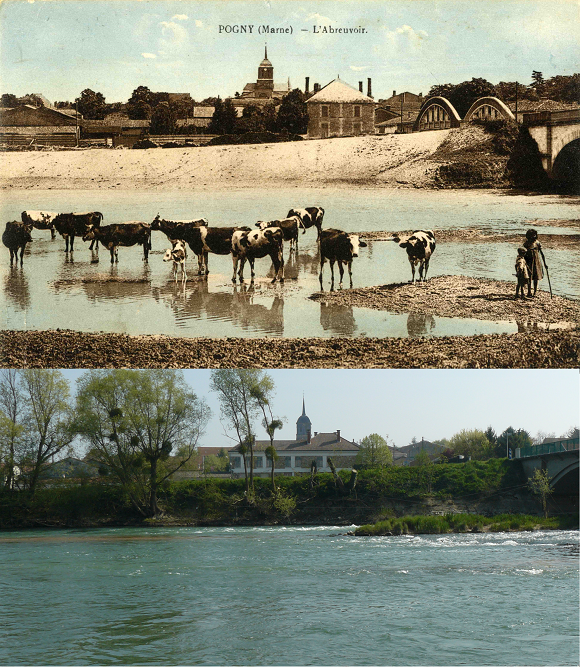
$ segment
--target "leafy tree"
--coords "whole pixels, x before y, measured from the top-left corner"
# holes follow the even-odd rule
[[[28,369],[21,371],[4,371],[1,382],[0,412],[2,412],[0,440],[6,476],[9,485],[17,484],[29,490],[31,494],[35,493],[43,469],[47,462],[69,445],[72,439],[67,429],[67,423],[70,417],[69,384],[60,371],[53,370]],[[16,468],[20,471],[17,479]]]
[[[133,92],[127,103],[127,113],[131,119],[139,120],[150,119],[154,109],[160,101],[159,96],[161,94],[153,93],[147,86],[138,86]]]
[[[4,93],[0,98],[0,106],[5,107],[15,107],[19,105],[18,98],[13,94]]]
[[[286,131],[293,134],[302,134],[306,133],[308,126],[308,114],[304,94],[300,89],[296,88],[284,96],[278,110],[277,125],[280,132]]]
[[[274,480],[274,473],[276,461],[279,457],[274,445],[275,432],[283,427],[283,420],[274,417],[272,407],[272,402],[274,394],[274,384],[271,376],[264,374],[255,385],[251,387],[250,391],[252,399],[254,400],[262,414],[262,424],[268,435],[270,443],[266,450],[266,456],[270,458],[271,470],[272,492],[276,496],[276,488]]]
[[[240,132],[261,132],[265,130],[265,118],[261,108],[256,105],[249,105],[243,108],[242,120],[239,124],[239,128]]]
[[[360,448],[355,460],[357,464],[361,465],[367,468],[382,468],[393,464],[393,455],[386,439],[377,433],[373,433],[361,439]]]
[[[426,489],[426,492],[430,494],[432,491],[432,486],[434,471],[434,465],[427,451],[421,450],[414,459],[416,465],[419,469],[419,473],[421,485]]]
[[[545,82],[542,72],[534,70],[531,75],[532,81],[531,86],[537,90],[542,88]]]
[[[168,102],[160,102],[154,109],[151,116],[151,121],[150,130],[152,134],[171,134],[175,131],[176,123],[175,116],[171,107]]]
[[[580,103],[580,72],[570,76],[562,76],[558,75],[549,79],[543,83],[542,89],[542,93],[549,98],[558,101],[568,103]]]
[[[491,447],[492,447],[494,451],[497,443],[497,435],[494,429],[490,426],[485,430],[485,435]]]
[[[40,107],[44,107],[44,101],[38,95],[32,94],[28,94],[20,98],[20,104],[33,106]]]
[[[496,445],[496,455],[500,457],[506,457],[508,446],[514,453],[516,448],[521,448],[532,445],[532,441],[527,431],[521,429],[515,430],[510,426],[497,438]]]
[[[455,455],[461,454],[465,456],[470,456],[474,459],[479,460],[486,460],[493,456],[494,449],[483,431],[477,430],[465,430],[465,429],[450,437],[449,444]]]
[[[551,479],[548,475],[547,470],[536,469],[532,477],[528,479],[528,484],[532,492],[540,498],[545,519],[548,517],[547,501],[549,496],[553,493],[553,489],[550,486],[550,481]]]
[[[185,381],[181,371],[161,370],[104,370],[88,371],[79,378],[75,416],[72,430],[90,445],[93,456],[99,463],[107,465],[123,486],[136,509],[145,517],[152,517],[162,513],[158,504],[158,492],[162,484],[175,472],[186,465],[191,458],[208,422],[210,411],[203,399],[198,398]],[[174,449],[183,453],[179,458],[169,458]]]
[[[1,370],[0,377],[0,467],[3,479],[4,487],[9,490],[15,487],[15,470],[19,453],[22,449],[23,445],[24,426],[23,422],[24,412],[24,398],[20,381],[20,373],[15,369]]]
[[[106,108],[105,97],[99,92],[95,92],[90,89],[84,89],[81,94],[80,97],[75,100],[78,106],[79,113],[83,115],[84,118],[94,120],[103,120]]]

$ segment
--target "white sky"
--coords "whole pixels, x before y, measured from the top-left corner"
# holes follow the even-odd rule
[[[304,392],[307,414],[311,421],[313,431],[330,432],[340,429],[342,437],[359,442],[365,435],[375,432],[387,437],[398,446],[408,445],[413,438],[432,440],[450,437],[462,429],[485,429],[491,425],[498,434],[510,426],[525,429],[533,436],[539,431],[559,435],[580,422],[580,376],[578,370],[270,370],[276,386],[274,414],[286,418],[285,428],[276,435],[282,439],[295,439],[296,421],[302,412],[302,396]],[[199,396],[204,396],[213,411],[213,417],[201,444],[205,446],[229,447],[235,445],[225,437],[220,423],[218,398],[209,391],[210,370],[186,370],[185,378]],[[76,379],[84,370],[63,371],[67,378]],[[257,438],[266,439],[266,434],[258,427]]]
[[[578,0],[355,0],[308,2],[297,0],[177,0],[4,0],[0,5],[1,56],[0,63],[1,92],[43,94],[50,100],[73,100],[87,87],[104,94],[107,102],[126,101],[136,87],[142,84],[154,91],[189,92],[198,101],[210,95],[228,96],[241,91],[245,83],[255,81],[266,40],[276,82],[290,79],[293,87],[304,87],[305,75],[323,86],[338,75],[353,86],[371,76],[375,98],[389,97],[394,89],[426,94],[431,85],[483,77],[495,84],[502,80],[530,83],[532,70],[542,71],[545,77],[575,73],[580,61],[580,13]],[[344,35],[313,34],[314,26],[365,27],[366,34]],[[254,25],[253,34],[220,34],[220,25]],[[292,28],[292,34],[256,34],[260,25]]]

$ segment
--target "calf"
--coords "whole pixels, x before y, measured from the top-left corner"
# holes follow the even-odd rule
[[[75,236],[84,237],[89,230],[100,227],[103,218],[103,214],[99,212],[87,212],[85,213],[62,213],[57,215],[54,219],[53,224],[56,229],[65,239],[65,252],[69,252],[69,238],[70,240],[70,252],[73,252],[74,242]],[[92,250],[96,242],[93,239],[89,248]]]
[[[317,239],[319,241],[322,227],[322,222],[325,210],[321,207],[317,206],[318,207],[298,208],[293,208],[288,212],[287,217],[291,217],[295,216],[299,218],[304,234],[307,228],[314,226],[317,228]]]
[[[191,249],[202,261],[200,268],[200,275],[205,272],[205,276],[209,274],[208,265],[208,253],[226,255],[232,253],[232,236],[235,231],[251,231],[249,227],[208,227],[202,226],[195,228],[189,228],[178,225],[175,232],[181,238],[187,242]]]
[[[208,226],[208,221],[204,218],[195,220],[179,221],[173,221],[160,219],[159,213],[151,224],[151,229],[162,231],[172,243],[176,240],[185,240],[184,235],[185,231],[196,228]],[[207,257],[204,258],[203,249],[200,253],[196,253],[198,260],[198,275],[202,275],[207,264]]]
[[[118,262],[118,247],[121,246],[129,247],[137,244],[143,246],[144,254],[144,261],[148,262],[148,255],[151,248],[151,227],[149,224],[137,221],[118,224],[113,224],[97,227],[90,228],[83,236],[83,241],[92,240],[96,240],[109,249],[111,257],[111,263]]]
[[[32,242],[32,238],[30,232],[32,227],[20,221],[12,221],[6,223],[5,230],[2,236],[2,242],[10,250],[10,266],[12,266],[14,261],[18,262],[18,251],[20,248],[20,264],[23,265],[23,256],[27,243]]]
[[[176,283],[177,281],[177,268],[181,267],[181,274],[182,282],[187,282],[187,276],[185,266],[185,262],[187,255],[185,243],[184,241],[178,239],[173,242],[173,246],[171,249],[167,249],[162,261],[173,261],[173,274]]]
[[[260,221],[255,224],[259,229],[263,230],[267,228],[273,228],[277,227],[282,230],[285,241],[289,241],[291,251],[294,247],[297,251],[298,239],[298,229],[302,224],[300,218],[297,216],[293,216],[285,219],[266,222]]]
[[[324,263],[328,259],[331,269],[331,292],[334,288],[334,263],[337,262],[339,267],[340,277],[339,288],[342,288],[342,283],[344,271],[343,265],[347,264],[350,278],[350,285],[351,289],[353,285],[352,278],[352,262],[353,258],[358,256],[359,247],[367,247],[366,243],[359,240],[359,236],[355,234],[348,234],[341,230],[333,229],[321,231],[320,240],[320,270],[319,277],[321,292],[323,289],[323,283],[322,279]]]
[[[21,219],[24,224],[42,230],[51,230],[51,238],[55,239],[56,233],[54,226],[54,219],[57,215],[57,213],[51,212],[26,210],[21,213]]]
[[[243,280],[243,270],[246,259],[249,263],[251,268],[251,280],[253,284],[255,275],[254,268],[255,259],[270,256],[275,271],[272,284],[279,278],[281,283],[284,283],[283,234],[281,228],[267,228],[263,230],[244,231],[239,229],[232,234],[231,248],[233,263],[233,271],[232,282],[236,283],[236,272],[239,261],[240,266],[238,274],[241,284]]]
[[[392,238],[400,247],[405,248],[408,256],[412,271],[412,279],[410,282],[415,283],[415,267],[419,263],[419,281],[423,280],[426,281],[430,258],[435,249],[436,245],[434,234],[432,230],[419,230],[413,232],[412,236],[401,239],[397,234]]]

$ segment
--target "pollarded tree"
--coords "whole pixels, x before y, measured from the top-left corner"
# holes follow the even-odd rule
[[[356,457],[356,464],[361,465],[367,468],[378,468],[392,465],[393,461],[392,451],[388,445],[388,441],[379,434],[374,433],[364,437],[361,441],[359,451]]]
[[[264,374],[257,384],[251,388],[251,395],[258,406],[263,415],[262,424],[266,431],[270,440],[270,444],[265,451],[266,456],[270,459],[271,469],[272,492],[276,496],[276,488],[274,479],[275,475],[275,464],[279,457],[274,445],[275,432],[283,427],[283,421],[273,415],[272,404],[274,393],[274,384],[271,376]]]
[[[211,413],[204,400],[197,397],[186,382],[181,371],[161,370],[99,370],[86,372],[78,380],[77,402],[73,430],[90,446],[93,456],[101,463],[108,466],[124,487],[136,509],[146,518],[162,513],[158,504],[158,492],[161,485],[175,472],[186,465],[195,454],[196,447],[205,429]],[[172,451],[179,451],[180,457],[171,457]]]
[[[258,393],[270,401],[273,389],[273,383],[270,376],[264,370],[254,369],[218,369],[211,372],[210,388],[217,393],[221,411],[221,417],[227,436],[237,443],[237,449],[242,455],[244,465],[246,484],[246,492],[249,498],[254,492],[253,476],[254,462],[255,429],[254,425],[256,420],[263,413],[256,397]],[[248,474],[246,456],[245,451],[249,453],[250,465]]]

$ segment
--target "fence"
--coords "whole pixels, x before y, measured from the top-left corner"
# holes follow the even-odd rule
[[[538,456],[566,451],[578,450],[580,447],[578,438],[574,439],[567,439],[536,445],[516,449],[516,458],[524,458],[534,456]]]

